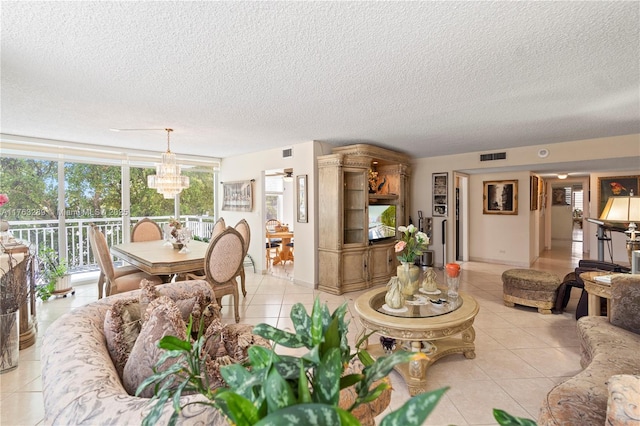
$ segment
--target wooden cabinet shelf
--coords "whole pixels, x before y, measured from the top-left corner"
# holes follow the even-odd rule
[[[332,154],[318,157],[319,185],[319,289],[335,294],[366,289],[375,285],[385,284],[394,275],[397,262],[394,250],[395,239],[388,239],[369,244],[369,204],[390,204],[396,207],[396,225],[408,224],[408,207],[409,157],[403,154],[366,144],[359,144],[350,146],[334,148]],[[376,169],[380,184],[371,186],[378,192],[369,193],[371,167]]]

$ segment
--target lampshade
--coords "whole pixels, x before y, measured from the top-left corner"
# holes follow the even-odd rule
[[[640,196],[622,196],[620,197],[610,197],[600,217],[600,220],[611,222],[640,222]]]
[[[636,222],[640,222],[640,196],[622,196],[620,197],[610,197],[600,217],[600,220],[611,222],[619,222],[628,223],[628,230],[624,232],[628,235],[626,246],[629,262],[632,263],[632,252],[640,248],[640,240],[635,239],[638,235]]]
[[[156,165],[156,175],[148,175],[147,182],[149,188],[156,189],[158,193],[161,193],[165,199],[173,198],[184,189],[188,188],[190,184],[188,176],[181,176],[181,167],[177,163],[176,156],[170,150],[170,133],[174,130],[167,128],[167,151],[162,154],[162,162]]]

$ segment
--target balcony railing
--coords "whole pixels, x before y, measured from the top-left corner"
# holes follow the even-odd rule
[[[88,218],[86,219],[66,219],[65,224],[67,247],[59,251],[58,242],[58,235],[59,229],[58,220],[22,221],[10,221],[10,230],[15,238],[28,241],[35,245],[39,250],[48,247],[60,252],[61,257],[68,261],[70,273],[99,269],[88,240],[89,228],[92,224],[96,224],[105,236],[110,246],[123,243],[123,224],[121,218]],[[181,216],[181,221],[192,231],[193,235],[202,238],[209,238],[212,232],[215,221],[214,217],[192,216]],[[162,227],[169,222],[169,216],[149,217]],[[131,217],[131,227],[143,217]]]

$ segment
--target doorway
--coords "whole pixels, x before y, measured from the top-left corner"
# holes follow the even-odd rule
[[[264,205],[263,222],[265,226],[265,233],[273,232],[276,225],[283,230],[294,233],[294,216],[295,200],[293,168],[266,170],[264,181]],[[289,257],[288,253],[294,253],[295,242],[294,238],[265,238],[265,260],[267,273],[275,276],[293,281],[294,275],[293,254]],[[282,260],[283,256],[287,260]]]
[[[469,234],[469,222],[468,201],[469,193],[468,189],[469,181],[469,175],[453,172],[455,197],[454,195],[454,247],[455,245],[454,254],[456,261],[469,261],[469,246],[468,242]]]
[[[582,258],[584,253],[588,251],[588,241],[584,242],[584,212],[588,210],[588,201],[584,196],[586,186],[588,189],[588,178],[580,179],[570,181],[554,180],[550,182],[548,195],[550,200],[549,207],[549,225],[547,229],[547,249],[562,250],[577,258]]]

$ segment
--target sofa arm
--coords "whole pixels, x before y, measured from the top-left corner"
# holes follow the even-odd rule
[[[628,426],[640,424],[640,376],[634,375],[614,375],[609,378],[608,382],[608,389],[609,395],[607,404],[606,425],[628,425]]]

